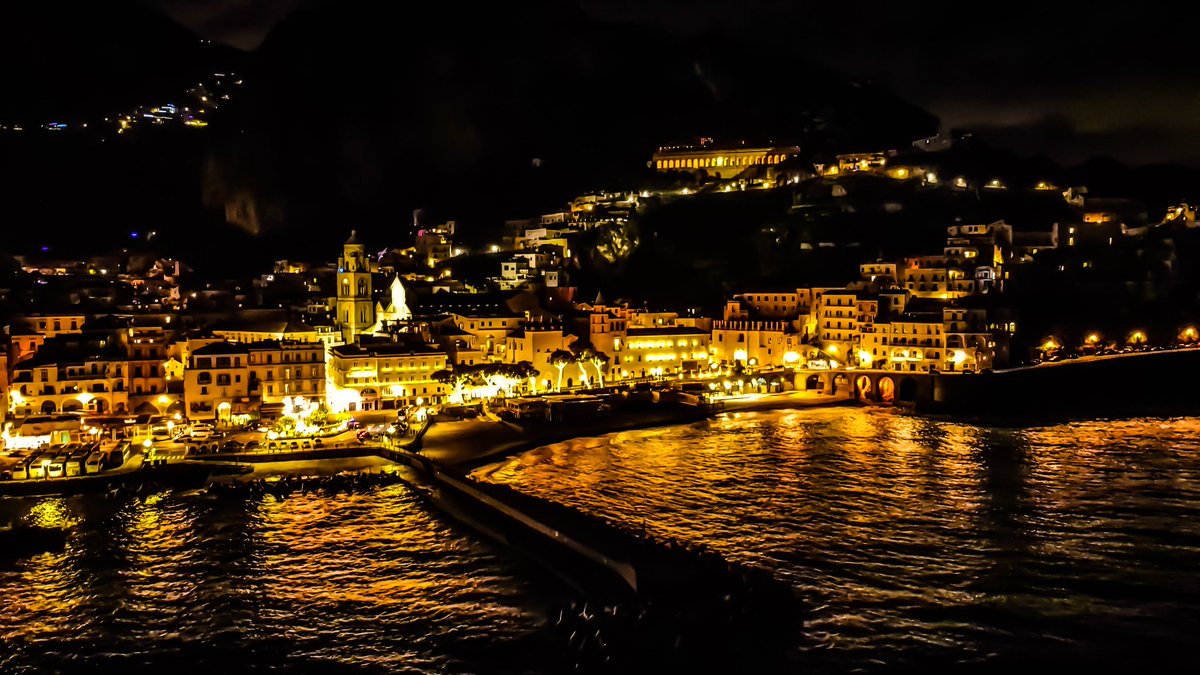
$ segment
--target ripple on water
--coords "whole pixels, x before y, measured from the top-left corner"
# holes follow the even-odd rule
[[[989,428],[904,416],[876,408],[733,415],[699,425],[613,435],[606,443],[561,443],[489,468],[489,479],[660,534],[714,547],[733,559],[768,568],[800,589],[817,608],[798,647],[831,670],[925,664],[1050,662],[1190,662],[1194,636],[1200,633],[1200,582],[1194,572],[1200,553],[1200,424],[1195,418],[1079,422],[1035,429]]]
[[[3,504],[31,521],[75,520],[74,532],[65,553],[37,555],[0,571],[0,594],[7,602],[0,614],[0,633],[7,648],[0,656],[0,672],[42,672],[80,663],[102,668],[168,666],[309,671],[323,663],[365,667],[387,672],[408,669],[431,672],[479,670],[482,644],[528,639],[544,621],[535,590],[505,561],[435,518],[401,486],[330,496],[312,494],[287,498],[196,500],[165,493],[140,500],[116,502],[90,497]]]

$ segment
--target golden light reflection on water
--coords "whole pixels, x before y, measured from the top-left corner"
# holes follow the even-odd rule
[[[11,568],[0,566],[0,629],[6,648],[0,651],[0,673],[22,665],[53,673],[78,659],[101,654],[144,654],[146,659],[184,659],[175,665],[196,664],[176,652],[205,646],[199,656],[233,652],[242,656],[228,665],[238,671],[257,659],[274,668],[284,659],[315,659],[312,669],[327,670],[334,664],[443,672],[475,656],[455,653],[461,640],[495,640],[500,643],[527,635],[545,620],[529,601],[529,589],[484,548],[437,520],[404,488],[396,486],[338,494],[314,493],[287,498],[188,497],[166,492],[135,499],[74,498],[20,503],[20,515],[41,522],[74,521],[75,527],[65,553],[25,556]],[[257,644],[277,645],[280,640],[291,641],[285,655]]]
[[[496,466],[489,478],[650,532],[717,548],[730,557],[772,569],[826,608],[809,624],[820,648],[884,659],[935,645],[967,655],[999,648],[999,642],[1018,652],[1028,645],[1062,644],[1095,622],[1115,623],[1131,630],[1184,634],[1170,619],[1154,622],[1105,589],[1144,585],[1167,596],[1200,555],[1200,419],[1097,421],[1023,430],[944,422],[878,409],[847,409],[728,415],[701,425],[620,435],[608,446],[553,445]],[[1190,537],[1191,563],[1177,554],[1179,536]],[[1001,628],[978,622],[991,615],[1012,616]]]

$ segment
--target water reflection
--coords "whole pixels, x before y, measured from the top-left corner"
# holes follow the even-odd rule
[[[829,670],[1079,661],[1110,665],[1126,658],[1166,662],[1183,659],[1197,629],[1200,586],[1193,571],[1200,552],[1200,422],[1194,419],[1086,422],[1029,430],[985,428],[900,415],[879,408],[736,415],[689,427],[618,435],[608,443],[566,444],[542,449],[494,468],[491,479],[651,531],[713,546],[732,558],[767,567],[802,590],[818,609],[799,648]]]
[[[0,502],[0,518],[27,522],[70,519],[76,524],[64,553],[35,555],[0,569],[0,632],[6,649],[0,651],[0,672],[46,672],[87,666],[100,672],[157,669],[309,672],[359,666],[388,673],[409,668],[429,672],[492,670],[511,671],[540,662],[535,653],[514,653],[541,629],[545,591],[525,580],[526,572],[435,518],[403,488],[396,486],[338,495],[312,493],[281,500],[274,497],[205,499],[164,493],[138,499],[110,500],[100,497]],[[486,645],[514,645],[514,650],[495,649],[485,659]]]

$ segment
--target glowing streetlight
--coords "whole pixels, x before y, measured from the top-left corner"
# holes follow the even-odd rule
[[[1095,345],[1099,343],[1100,339],[1100,335],[1097,333],[1091,333],[1085,338],[1085,342],[1089,345]]]
[[[865,367],[870,366],[874,358],[869,353],[864,350],[860,350],[858,353],[858,359],[860,364]]]
[[[1127,339],[1127,344],[1134,346],[1139,346],[1145,344],[1147,341],[1147,337],[1144,331],[1140,330],[1135,330],[1130,333]]]

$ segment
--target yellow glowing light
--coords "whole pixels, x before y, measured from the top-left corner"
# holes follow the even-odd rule
[[[1041,349],[1045,351],[1049,351],[1057,349],[1060,347],[1059,343],[1052,337],[1047,338],[1041,346]]]
[[[967,356],[965,352],[961,350],[955,350],[952,355],[951,360],[955,365],[959,365],[967,360]]]
[[[734,360],[744,362],[747,360],[748,356],[746,349],[737,349],[734,353]]]
[[[1100,340],[1100,336],[1096,333],[1091,333],[1086,338],[1086,343],[1090,345],[1096,345]]]
[[[832,344],[827,347],[826,351],[830,354],[837,355],[839,352],[837,345]]]
[[[161,405],[165,405],[169,403],[171,399],[165,395],[160,395],[157,399],[157,403]]]
[[[797,363],[800,359],[800,355],[796,352],[792,351],[788,351],[783,355],[783,359],[784,363],[788,364],[792,364]]]
[[[85,406],[93,400],[94,398],[90,393],[86,392],[82,392],[75,397],[75,399]]]
[[[1129,334],[1128,343],[1133,344],[1138,344],[1143,343],[1147,341],[1147,336],[1143,331],[1139,330],[1135,330]]]
[[[860,363],[865,366],[869,366],[874,358],[869,353],[864,350],[860,350],[858,353],[858,358]]]

